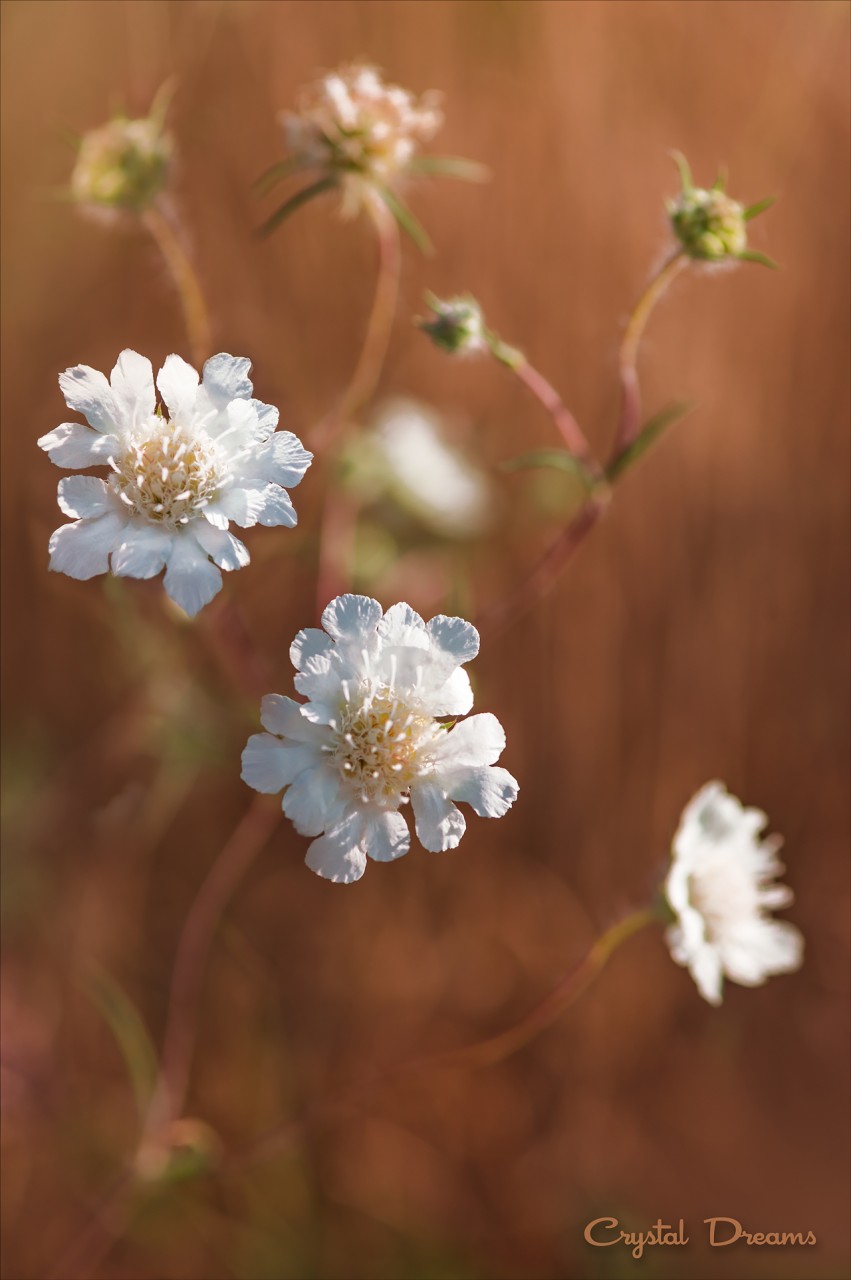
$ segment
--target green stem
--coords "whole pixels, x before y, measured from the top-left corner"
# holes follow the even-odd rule
[[[157,245],[171,274],[181,302],[193,361],[199,368],[211,354],[211,333],[209,317],[198,277],[186,252],[177,234],[158,207],[152,206],[142,216],[144,224]]]

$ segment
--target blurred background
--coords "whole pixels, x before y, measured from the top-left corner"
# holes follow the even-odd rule
[[[486,186],[423,179],[405,193],[437,247],[431,260],[406,243],[398,318],[373,415],[394,395],[422,400],[484,472],[492,518],[485,534],[444,536],[385,496],[366,511],[356,546],[357,586],[424,612],[475,612],[510,588],[577,501],[564,477],[502,472],[504,460],[557,442],[551,422],[506,371],[486,360],[450,361],[411,326],[425,290],[475,293],[491,325],[557,384],[601,453],[617,414],[616,353],[625,318],[667,245],[663,199],[678,189],[669,149],[682,149],[705,185],[727,164],[731,194],[747,203],[776,193],[778,205],[752,225],[752,242],[784,268],[686,273],[654,316],[640,361],[647,411],[686,396],[696,408],[620,486],[613,507],[546,602],[485,646],[473,669],[478,704],[503,720],[521,800],[501,823],[472,822],[460,850],[372,866],[357,887],[333,887],[304,869],[305,841],[282,823],[243,880],[217,936],[206,981],[188,1112],[213,1128],[225,1150],[221,1169],[150,1191],[112,1245],[108,1204],[95,1225],[88,1275],[128,1279],[503,1280],[623,1277],[840,1277],[848,1268],[848,208],[848,6],[832,2],[557,3],[534,0],[99,3],[8,0],[3,6],[3,578],[4,632],[3,1275],[47,1276],[134,1153],[138,1120],[123,1058],[91,995],[93,972],[118,982],[159,1044],[179,931],[203,877],[251,800],[237,763],[263,691],[291,692],[290,638],[313,620],[319,510],[330,468],[318,461],[297,493],[298,530],[248,532],[252,562],[193,625],[164,610],[161,582],[76,581],[46,572],[58,472],[34,442],[66,417],[56,374],[79,361],[107,371],[127,345],[153,359],[188,350],[178,300],[155,247],[138,226],[104,227],[57,198],[74,164],[65,135],[101,125],[117,107],[143,115],[160,84],[174,75],[175,204],[212,312],[215,348],[252,357],[256,392],[302,438],[338,401],[356,360],[374,282],[375,249],[367,219],[340,221],[332,201],[311,203],[265,242],[250,233],[270,210],[250,184],[284,153],[278,115],[317,74],[360,56],[416,92],[442,90],[446,122],[428,151],[473,157],[493,170]],[[793,920],[808,938],[805,968],[755,991],[729,986],[722,1009],[708,1007],[652,929],[628,942],[581,1001],[516,1057],[476,1074],[431,1073],[375,1091],[328,1122],[298,1129],[272,1159],[239,1161],[255,1137],[396,1061],[486,1037],[519,1017],[582,957],[600,931],[653,895],[684,802],[716,776],[783,832]],[[586,1246],[583,1225],[608,1214],[632,1230],[684,1217],[692,1243],[644,1255]],[[749,1231],[814,1231],[812,1249],[707,1248],[703,1218],[737,1217]],[[235,692],[225,649],[250,644],[257,654]]]

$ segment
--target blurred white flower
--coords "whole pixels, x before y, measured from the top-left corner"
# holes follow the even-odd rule
[[[489,523],[493,497],[487,476],[475,463],[445,440],[439,417],[427,407],[411,399],[399,399],[387,403],[377,416],[372,439],[377,447],[391,488],[398,502],[442,536],[465,538],[481,533]]]
[[[504,729],[492,714],[478,714],[453,725],[438,718],[465,716],[474,703],[470,680],[461,666],[477,655],[480,640],[475,628],[460,618],[437,616],[427,624],[405,603],[396,604],[383,614],[379,603],[365,596],[343,595],[330,602],[322,615],[323,628],[299,631],[291,648],[296,689],[309,700],[301,704],[281,695],[267,695],[261,705],[261,721],[268,732],[251,736],[244,751],[242,777],[253,789],[272,794],[285,789],[281,807],[301,834],[315,837],[305,859],[314,872],[335,882],[350,883],[363,875],[367,856],[386,862],[409,852],[410,828],[398,808],[411,801],[418,839],[428,851],[456,848],[465,830],[465,818],[452,801],[466,802],[482,817],[503,817],[517,796],[518,784],[504,768],[493,767],[505,745]]]
[[[780,837],[758,838],[768,818],[759,810],[745,807],[718,782],[710,782],[696,794],[684,811],[673,844],[673,862],[665,884],[665,895],[678,920],[666,935],[674,960],[688,968],[704,998],[715,1006],[721,1002],[724,976],[747,987],[761,985],[770,975],[793,971],[802,963],[803,939],[797,927],[773,919],[766,913],[790,904],[794,896],[786,886],[770,883],[784,870],[777,857]]]
[[[418,100],[407,90],[384,82],[379,71],[372,66],[355,64],[342,67],[303,91],[295,113],[285,113],[283,118],[290,148],[303,167],[386,183],[411,163],[419,143],[432,137],[442,124],[442,114],[438,107],[439,95],[428,92]]]
[[[83,135],[76,164],[71,179],[71,193],[75,200],[87,205],[114,210],[120,209],[140,212],[151,205],[165,186],[173,151],[171,137],[164,131],[161,113],[152,111],[151,116],[135,119],[118,118]]]
[[[157,407],[151,361],[127,349],[119,357],[109,382],[103,374],[82,364],[69,369],[58,378],[68,406],[84,415],[90,425],[64,423],[37,441],[57,465],[71,469],[108,465],[112,472],[106,480],[92,476],[69,476],[58,483],[58,506],[75,521],[57,528],[50,540],[50,569],[84,580],[111,570],[115,575],[149,579],[165,569],[164,586],[170,597],[191,617],[222,588],[221,570],[235,570],[249,563],[248,550],[228,529],[230,519],[244,528],[258,524],[294,526],[298,519],[285,488],[297,486],[313,458],[291,432],[277,432],[278,410],[251,397],[250,360],[220,353],[205,363],[202,382],[196,370],[176,355],[169,355],[156,380],[170,417]]]

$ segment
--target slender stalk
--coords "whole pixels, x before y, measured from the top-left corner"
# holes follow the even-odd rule
[[[252,862],[265,845],[281,816],[280,807],[270,805],[265,797],[257,796],[222,850],[197,894],[184,924],[174,963],[158,1085],[149,1110],[146,1128],[149,1135],[155,1133],[167,1123],[180,1117],[185,1102],[197,1032],[200,997],[206,965],[216,930],[229,901]]]
[[[342,399],[338,416],[344,426],[371,398],[377,385],[385,359],[397,307],[401,264],[401,247],[398,226],[383,201],[376,197],[370,197],[366,203],[376,231],[379,258],[375,293],[362,349],[350,383]]]
[[[639,347],[644,330],[653,310],[674,279],[687,264],[689,260],[682,250],[678,249],[671,254],[653,277],[630,315],[621,343],[619,355],[619,370],[621,386],[621,404],[620,417],[612,457],[617,457],[632,443],[639,429],[641,410],[640,390],[636,366]]]
[[[152,206],[142,216],[146,227],[160,250],[176,286],[182,306],[193,362],[200,367],[211,353],[211,332],[208,312],[198,278],[190,260],[176,232],[159,208]]]
[[[276,1155],[290,1142],[305,1134],[310,1128],[346,1115],[383,1086],[408,1076],[434,1069],[476,1070],[500,1062],[526,1045],[553,1023],[582,995],[616,949],[634,934],[660,917],[656,908],[641,909],[609,928],[593,945],[584,959],[528,1014],[501,1033],[473,1045],[404,1062],[353,1088],[345,1095],[321,1100],[300,1117],[283,1123],[255,1140],[248,1149],[229,1164],[231,1169],[243,1169]]]
[[[588,442],[577,421],[553,386],[524,358],[518,362],[508,362],[508,366],[516,376],[539,402],[552,418],[569,452],[583,464],[595,480],[602,480],[602,471],[592,453]]]

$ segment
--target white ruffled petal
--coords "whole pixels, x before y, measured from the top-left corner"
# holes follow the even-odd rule
[[[180,421],[184,425],[193,421],[198,397],[199,379],[198,372],[180,356],[171,353],[166,359],[157,376],[157,386],[166,405],[171,419]]]
[[[341,820],[344,806],[340,776],[335,769],[323,763],[300,774],[285,793],[282,806],[284,813],[290,818],[299,834],[313,836],[333,827]]]
[[[220,570],[212,564],[194,538],[184,533],[174,539],[165,574],[164,585],[170,598],[192,618],[222,589],[222,576]]]
[[[468,803],[480,817],[496,818],[504,816],[516,799],[519,789],[518,783],[508,771],[501,767],[485,766],[477,768],[456,769],[446,783],[447,795],[456,801]]]
[[[462,766],[492,765],[498,760],[506,744],[505,733],[498,719],[492,713],[481,713],[459,722],[440,739],[437,746],[437,756],[441,770]]]
[[[327,656],[334,646],[334,642],[327,633],[317,628],[306,628],[298,632],[290,647],[289,654],[292,664],[297,670],[301,670],[310,658],[317,656]]]
[[[252,395],[253,387],[248,375],[251,368],[251,360],[244,357],[234,357],[227,353],[219,353],[206,361],[203,370],[203,385],[211,401],[219,407],[234,399],[249,399]]]
[[[275,407],[253,398],[251,404],[257,414],[258,428],[258,439],[267,440],[277,429],[279,418],[279,410]]]
[[[144,422],[154,414],[156,402],[152,366],[149,359],[130,349],[125,349],[119,356],[110,378],[113,397],[125,425],[136,426]]]
[[[313,454],[304,448],[296,436],[288,431],[278,431],[258,447],[242,465],[240,471],[242,478],[274,483],[289,489],[297,487],[313,459]]]
[[[265,494],[263,490],[234,487],[223,492],[216,501],[211,503],[206,510],[207,515],[219,513],[227,520],[232,520],[241,527],[248,528],[255,526],[259,516],[265,505]]]
[[[411,800],[415,818],[417,836],[424,848],[430,851],[442,851],[457,847],[466,829],[465,817],[448,798],[439,786],[428,782],[417,782],[411,789]]]
[[[322,615],[322,625],[328,634],[337,640],[345,639],[350,640],[365,641],[369,632],[373,632],[382,616],[381,605],[375,600],[365,596],[350,594],[345,594],[334,599],[326,607]]]
[[[278,737],[266,733],[251,735],[242,754],[242,779],[253,789],[266,794],[277,794],[290,784],[305,770],[316,766],[319,757],[316,749],[303,744],[283,744]]]
[[[302,705],[287,697],[276,694],[269,694],[262,697],[260,717],[263,727],[271,733],[301,742],[314,743],[325,741],[327,735],[322,729],[309,721],[301,713]]]
[[[410,848],[410,832],[404,816],[399,811],[380,811],[374,816],[366,814],[362,839],[368,856],[377,861],[391,861],[408,853]]]
[[[250,560],[249,552],[243,543],[228,531],[215,528],[204,520],[191,523],[187,533],[192,535],[203,549],[222,570],[233,571],[246,566]]]
[[[366,856],[359,842],[359,823],[353,818],[311,843],[305,859],[307,866],[317,874],[331,882],[348,884],[360,879],[366,867]]]
[[[74,518],[93,518],[111,511],[116,511],[117,497],[105,481],[97,477],[85,476],[68,476],[58,482],[58,504],[63,513]]]
[[[429,648],[429,639],[424,620],[408,604],[401,602],[390,607],[378,624],[377,633],[388,646],[410,646],[420,650]]]
[[[50,561],[49,570],[62,573],[79,580],[86,580],[109,571],[109,555],[120,539],[125,520],[119,513],[108,513],[91,520],[84,519],[62,526],[53,533],[49,541]]]
[[[112,554],[112,571],[115,575],[143,579],[152,578],[161,572],[169,556],[175,535],[170,531],[148,523],[142,524],[131,523],[124,531],[120,542]]]
[[[83,414],[94,429],[100,433],[113,434],[116,428],[126,425],[109,384],[104,374],[88,366],[78,364],[59,375],[59,384],[68,406]]]
[[[468,673],[463,668],[457,667],[448,678],[430,697],[429,702],[430,713],[436,717],[447,716],[462,716],[467,714],[473,706],[474,696]]]
[[[37,441],[38,446],[47,452],[52,462],[64,468],[79,469],[101,464],[118,453],[119,445],[117,438],[109,434],[101,434],[81,423],[63,423]]]
[[[476,657],[479,651],[480,640],[478,630],[462,618],[439,615],[428,622],[427,630],[436,648],[453,658],[458,665],[465,663]]]
[[[298,519],[295,509],[286,491],[277,484],[268,484],[262,492],[262,505],[258,514],[258,520],[261,525],[268,527],[295,527]]]

